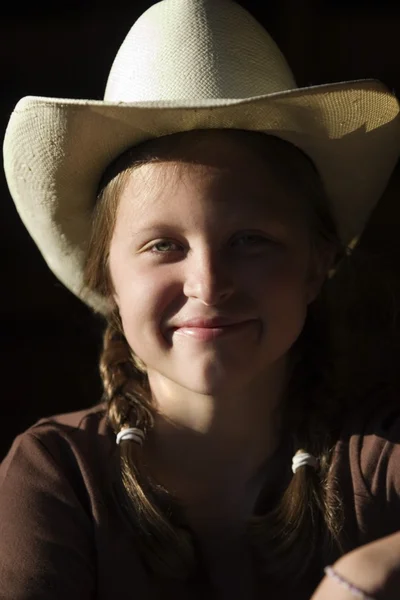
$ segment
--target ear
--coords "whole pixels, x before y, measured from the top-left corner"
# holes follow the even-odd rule
[[[332,248],[327,246],[317,250],[316,248],[311,251],[307,281],[307,304],[312,303],[317,297],[321,290],[324,283],[328,277],[329,272],[333,266],[335,261],[335,252]]]

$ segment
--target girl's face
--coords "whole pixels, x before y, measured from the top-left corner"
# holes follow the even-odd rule
[[[167,157],[159,162],[142,165],[130,173],[120,196],[109,258],[110,273],[126,338],[135,354],[146,365],[150,380],[157,378],[158,384],[179,386],[202,394],[215,394],[242,390],[267,376],[280,364],[302,330],[308,304],[316,297],[323,278],[311,252],[310,234],[301,200],[260,154],[249,147],[215,134],[212,143],[183,148],[179,158]]]

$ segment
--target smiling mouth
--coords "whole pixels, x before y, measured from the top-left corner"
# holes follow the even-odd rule
[[[245,321],[237,323],[232,323],[224,325],[212,325],[208,326],[202,325],[197,326],[191,325],[183,325],[173,329],[173,334],[182,335],[200,341],[210,341],[222,338],[228,337],[246,332],[250,327],[254,327],[255,321],[254,319]]]

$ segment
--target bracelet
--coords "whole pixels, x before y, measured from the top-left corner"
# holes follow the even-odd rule
[[[361,600],[376,600],[368,595],[356,586],[349,582],[335,571],[332,566],[328,566],[324,568],[324,573],[350,592],[353,596],[358,598]]]

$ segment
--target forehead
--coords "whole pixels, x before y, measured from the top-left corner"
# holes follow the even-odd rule
[[[138,156],[140,166],[135,166],[127,176],[120,200],[120,208],[124,213],[128,207],[135,211],[137,220],[141,216],[148,216],[155,211],[173,210],[175,206],[182,206],[182,202],[196,204],[208,204],[217,211],[225,208],[241,212],[260,211],[289,216],[304,214],[307,192],[301,179],[316,176],[308,160],[300,151],[281,140],[264,135],[237,131],[233,132],[209,131],[187,133],[158,140],[148,147],[146,156]]]

